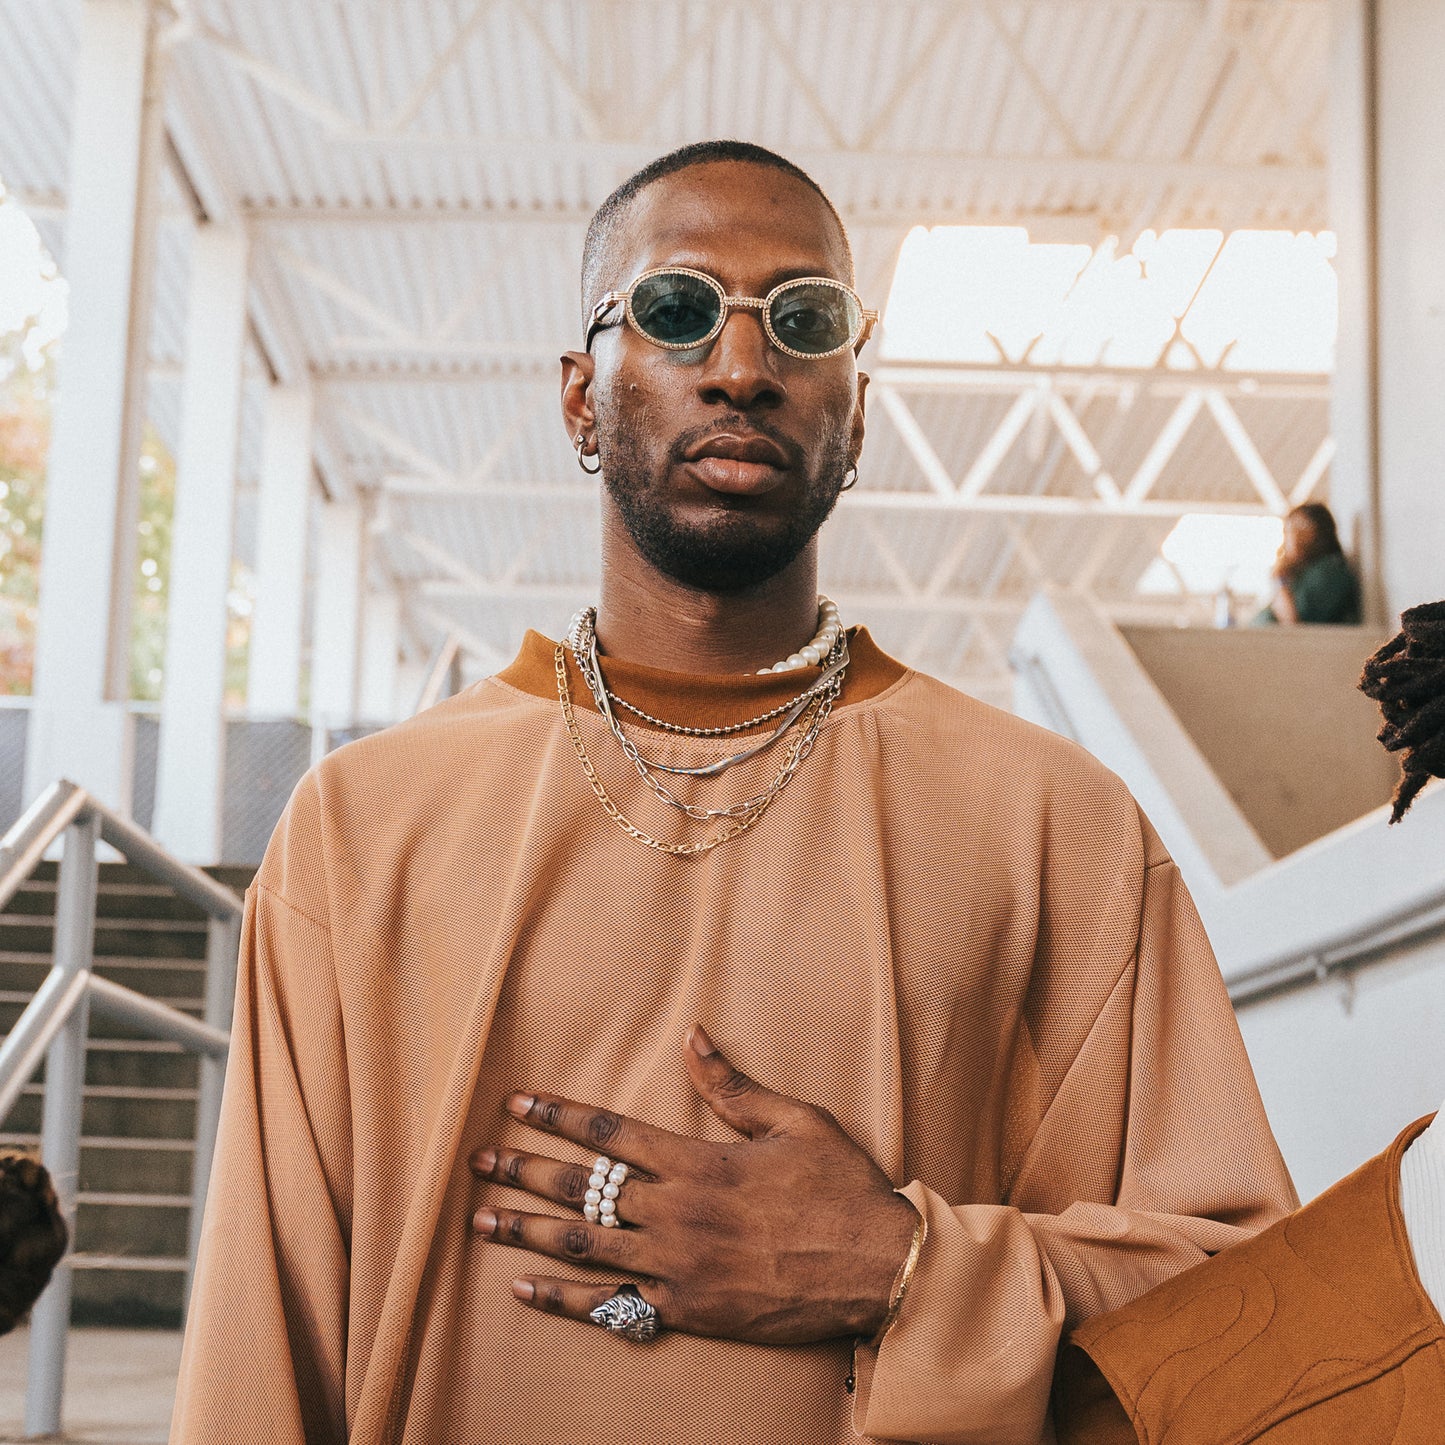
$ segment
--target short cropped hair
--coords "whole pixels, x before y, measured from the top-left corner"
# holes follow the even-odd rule
[[[837,226],[843,245],[851,281],[853,270],[853,258],[845,227],[834,205],[816,181],[801,168],[775,152],[749,142],[723,139],[691,143],[657,158],[623,181],[601,204],[590,221],[584,243],[581,272],[581,297],[584,323],[598,293],[612,243],[621,230],[625,216],[633,199],[652,182],[696,166],[718,162],[742,162],[781,171],[804,183],[821,199]]]

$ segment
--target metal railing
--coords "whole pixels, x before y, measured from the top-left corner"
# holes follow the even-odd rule
[[[1363,919],[1356,927],[1310,947],[1288,951],[1228,979],[1229,998],[1237,1006],[1258,1001],[1292,988],[1346,976],[1349,970],[1392,957],[1397,950],[1416,947],[1445,932],[1445,882],[1436,881],[1423,886],[1417,898],[1384,909]]]
[[[169,855],[146,832],[111,811],[76,784],[62,780],[51,785],[0,841],[0,909],[5,908],[57,839],[64,838],[57,888],[52,969],[0,1046],[0,1121],[7,1115],[41,1063],[45,1064],[41,1142],[42,1160],[51,1175],[63,1211],[73,1230],[78,1191],[80,1124],[90,1012],[136,1029],[149,1038],[175,1043],[201,1057],[188,1243],[187,1294],[194,1268],[219,1116],[232,1010],[242,902],[232,890]],[[102,841],[209,915],[203,1021],[95,974],[93,967],[98,873],[97,844]],[[25,1422],[27,1436],[54,1435],[60,1429],[74,1264],[65,1256],[32,1313]]]

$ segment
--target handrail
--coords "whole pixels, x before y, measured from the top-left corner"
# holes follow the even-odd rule
[[[1235,1006],[1258,1000],[1297,985],[1322,981],[1333,972],[1390,950],[1403,943],[1413,942],[1445,930],[1445,883],[1420,900],[1378,912],[1350,931],[1313,947],[1288,951],[1228,979],[1228,994]]]
[[[152,1038],[175,1043],[189,1051],[224,1061],[229,1049],[229,1032],[194,1019],[182,1012],[105,978],[93,974],[89,980],[90,1002],[92,1009],[113,1021],[146,1031]]]
[[[49,847],[81,813],[89,799],[84,790],[65,780],[56,780],[43,791],[0,840],[0,909],[4,908],[41,860]]]
[[[166,852],[150,835],[69,780],[60,779],[47,788],[0,840],[0,908],[6,906],[55,842],[64,836],[54,920],[54,966],[0,1046],[0,1120],[5,1117],[43,1061],[46,1067],[42,1129],[42,1159],[51,1174],[63,1212],[73,1219],[80,1150],[79,1119],[84,1082],[86,1042],[90,1009],[201,1056],[188,1254],[188,1277],[194,1266],[218,1124],[243,901],[233,891]],[[202,1021],[96,974],[93,969],[98,845],[102,841],[209,915],[205,1015]],[[61,1427],[65,1355],[69,1325],[72,1264],[63,1257],[33,1312],[25,1427],[27,1435],[57,1435]]]
[[[25,1086],[40,1066],[51,1043],[84,997],[93,977],[86,971],[71,975],[59,967],[53,967],[34,997],[0,1045],[0,1119],[6,1117]]]

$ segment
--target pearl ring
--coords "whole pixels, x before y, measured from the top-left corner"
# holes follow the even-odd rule
[[[606,1156],[596,1156],[584,1197],[583,1214],[588,1221],[609,1228],[617,1227],[621,1222],[617,1213],[617,1203],[622,1185],[628,1176],[628,1165],[620,1162],[615,1163]]]

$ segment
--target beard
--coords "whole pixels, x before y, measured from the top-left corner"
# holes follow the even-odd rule
[[[711,593],[741,593],[762,584],[788,567],[811,541],[836,504],[850,466],[848,435],[843,427],[820,438],[812,472],[806,472],[802,447],[754,419],[733,415],[676,438],[659,467],[649,468],[640,427],[619,417],[612,428],[598,427],[602,481],[639,553],[659,572],[688,587]],[[802,492],[788,516],[760,515],[743,497],[734,502],[722,494],[703,522],[684,521],[670,504],[667,473],[684,462],[687,448],[721,429],[763,433],[786,451],[794,474],[805,477]]]

